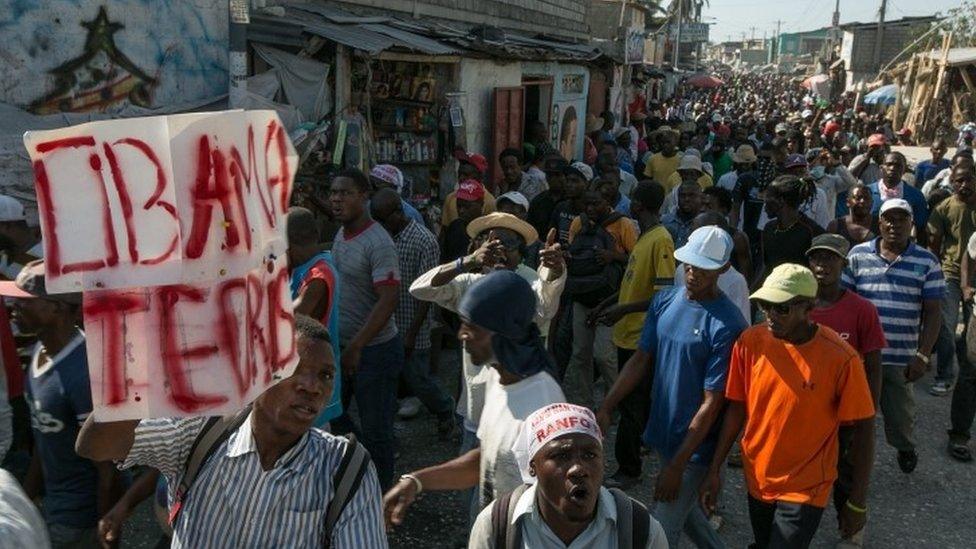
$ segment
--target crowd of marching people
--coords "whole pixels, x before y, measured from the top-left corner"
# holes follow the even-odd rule
[[[11,313],[0,307],[0,339],[8,398],[0,399],[0,536],[32,548],[118,546],[122,525],[141,502],[152,500],[165,532],[160,547],[387,547],[387,532],[400,526],[426,491],[456,491],[468,513],[470,547],[677,547],[682,536],[698,547],[725,547],[715,514],[723,497],[746,500],[755,548],[807,547],[832,506],[842,547],[863,545],[873,462],[893,458],[906,475],[923,466],[916,451],[914,383],[934,368],[930,394],[947,397],[946,460],[973,461],[969,440],[976,407],[976,342],[968,343],[976,264],[976,178],[972,146],[976,128],[963,127],[951,158],[947,139],[931,141],[931,158],[911,166],[893,147],[913,139],[844,96],[833,102],[817,98],[785,76],[733,74],[716,89],[681,88],[663,104],[637,98],[624,116],[588,116],[582,157],[562,158],[541,130],[489,160],[479,151],[455,150],[458,184],[437,208],[419,209],[406,198],[404,174],[391,164],[339,172],[323,185],[328,203],[297,193],[287,219],[288,258],[300,361],[296,370],[235,416],[94,423],[79,294],[47,294],[38,239],[17,199],[0,195],[1,293]],[[417,416],[426,408],[435,443],[456,448],[456,458],[409,471],[398,467],[395,422]],[[748,493],[721,492],[726,467],[742,467]],[[456,388],[434,372],[459,356]],[[652,501],[637,501],[626,493],[640,482],[652,486]],[[429,539],[429,546],[450,546],[454,539]],[[883,418],[883,439],[874,432],[877,414]],[[649,454],[657,464],[656,476],[647,476]],[[496,160],[500,177],[487,177]]]

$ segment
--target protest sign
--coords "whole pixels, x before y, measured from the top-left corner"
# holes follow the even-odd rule
[[[238,410],[276,381],[291,374],[297,361],[286,260],[286,213],[298,158],[274,111],[229,111],[95,122],[51,131],[28,132],[23,139],[33,162],[45,253],[47,289],[53,293],[84,291],[83,307],[95,418],[100,421],[158,417],[228,414]]]

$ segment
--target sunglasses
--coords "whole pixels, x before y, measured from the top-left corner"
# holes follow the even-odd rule
[[[771,303],[759,300],[758,305],[760,309],[767,313],[773,312],[779,315],[787,315],[791,313],[795,305],[800,302],[793,301],[782,303]]]

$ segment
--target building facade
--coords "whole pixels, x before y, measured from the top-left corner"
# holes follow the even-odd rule
[[[371,8],[402,16],[424,19],[434,18],[466,25],[488,25],[532,35],[536,34],[560,38],[570,41],[586,41],[589,37],[589,29],[586,22],[589,0],[344,0],[333,4],[346,9]]]

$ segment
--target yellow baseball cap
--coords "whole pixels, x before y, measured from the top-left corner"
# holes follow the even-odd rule
[[[751,295],[750,298],[771,303],[783,303],[797,297],[804,297],[813,298],[817,295],[818,284],[812,272],[807,268],[798,264],[786,263],[776,267],[765,280],[761,288]]]

